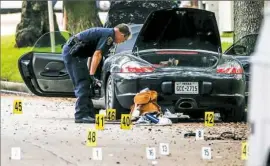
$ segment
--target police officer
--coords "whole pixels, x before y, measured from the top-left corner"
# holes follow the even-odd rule
[[[97,27],[88,29],[77,34],[71,37],[63,47],[62,55],[66,68],[73,83],[74,87],[75,95],[77,99],[75,107],[75,123],[95,123],[95,113],[93,105],[91,98],[91,87],[92,87],[100,82],[94,76],[98,66],[102,58],[102,55],[106,54],[114,43],[121,43],[127,40],[131,35],[131,31],[127,24],[120,24],[113,28],[103,28]],[[92,57],[89,62],[90,70],[88,69],[87,64],[88,57]]]

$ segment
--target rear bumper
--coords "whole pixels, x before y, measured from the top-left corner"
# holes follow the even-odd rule
[[[167,96],[169,97],[161,100],[160,101],[160,96],[158,102],[160,105],[164,104],[164,105],[168,104],[172,104],[175,108],[176,109],[205,109],[226,108],[232,108],[241,105],[244,100],[245,99],[243,95],[239,95],[217,94],[219,95],[203,96],[190,95],[188,96],[184,95],[180,96],[181,95],[173,96]],[[122,107],[127,108],[125,109],[130,109],[130,107],[133,103],[134,96],[137,94],[133,93],[126,93],[128,94],[123,94],[117,95],[117,98]],[[180,103],[185,101],[192,102],[196,103],[191,107],[182,107],[181,108]],[[161,96],[164,97],[166,96]]]
[[[207,109],[216,108],[233,107],[241,105],[245,98],[245,79],[236,79],[232,76],[229,78],[206,78],[197,80],[197,81],[192,78],[187,78],[183,80],[174,78],[158,77],[154,77],[137,76],[131,77],[123,76],[123,74],[114,74],[116,96],[118,100],[122,107],[129,109],[133,102],[134,96],[141,90],[147,87],[158,92],[158,103],[162,105],[163,104],[170,104],[174,105],[176,109],[180,109],[179,104],[183,101],[188,99],[196,103],[191,109]],[[174,85],[176,81],[194,81],[199,82],[199,94],[174,94]]]

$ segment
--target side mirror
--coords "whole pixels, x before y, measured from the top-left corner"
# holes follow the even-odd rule
[[[246,54],[247,48],[244,46],[240,45],[236,45],[236,47],[235,45],[233,49],[235,54],[237,55],[241,55]]]

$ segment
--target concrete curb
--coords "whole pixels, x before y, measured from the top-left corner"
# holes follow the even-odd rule
[[[27,94],[32,94],[32,93],[27,87],[24,83],[9,82],[7,81],[1,81],[1,90],[15,91],[20,92],[29,93]]]
[[[35,96],[27,87],[24,83],[20,83],[4,81],[1,81],[1,93],[18,94],[26,95]],[[96,100],[94,99],[92,100],[96,108],[103,109],[105,104],[105,100],[103,97],[102,99]]]

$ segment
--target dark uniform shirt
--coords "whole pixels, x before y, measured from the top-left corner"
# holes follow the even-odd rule
[[[114,29],[112,28],[103,28],[97,27],[99,28],[91,28],[81,32],[75,35],[79,38],[78,39],[88,44],[86,49],[85,52],[86,55],[80,55],[83,57],[88,57],[93,56],[94,52],[97,50],[101,50],[102,54],[102,55],[107,54],[109,50],[113,44],[115,35],[114,34]]]

